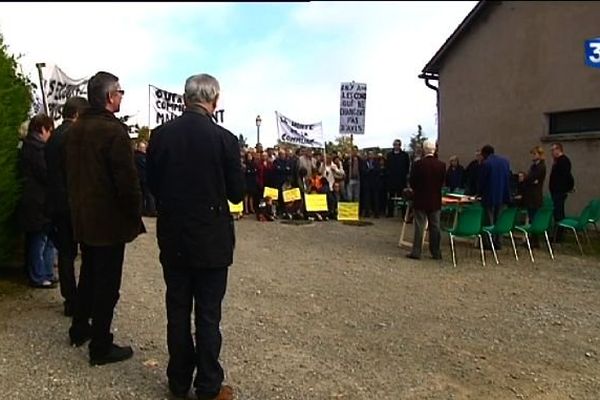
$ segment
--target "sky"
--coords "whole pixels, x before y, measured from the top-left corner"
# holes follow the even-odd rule
[[[18,55],[24,72],[37,82],[36,62],[56,64],[71,78],[87,77],[102,69],[116,74],[126,92],[120,114],[135,114],[133,120],[141,125],[148,125],[148,84],[182,94],[186,78],[197,73],[209,73],[219,80],[221,88],[220,108],[225,109],[223,126],[237,135],[243,134],[253,146],[256,142],[256,116],[261,115],[261,143],[272,146],[277,140],[275,110],[300,123],[322,122],[326,140],[334,140],[339,134],[340,83],[354,81],[367,84],[365,135],[355,135],[354,140],[360,147],[390,147],[395,138],[400,138],[405,146],[420,123],[426,136],[433,138],[437,136],[435,94],[417,77],[424,66],[475,5],[476,1],[442,2],[336,2],[288,3],[0,3],[0,31],[11,53]]]

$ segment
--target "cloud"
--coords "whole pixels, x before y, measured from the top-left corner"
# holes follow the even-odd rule
[[[337,135],[339,120],[339,93],[341,81],[367,82],[366,135],[355,139],[360,146],[388,146],[396,136],[407,140],[420,123],[429,136],[435,136],[435,94],[416,76],[476,2],[368,2],[313,2],[277,5],[251,4],[145,3],[35,3],[0,3],[0,29],[13,52],[26,53],[22,60],[24,69],[35,77],[35,62],[57,63],[70,77],[78,78],[105,69],[119,76],[127,93],[123,105],[123,113],[138,113],[138,122],[145,125],[148,117],[148,83],[172,91],[181,92],[185,78],[194,73],[209,72],[220,80],[222,91],[222,106],[225,110],[225,126],[235,133],[249,136],[251,144],[255,141],[257,113],[262,116],[261,141],[273,145],[277,137],[274,111],[279,111],[300,122],[315,122],[322,119],[327,140],[333,140]]]

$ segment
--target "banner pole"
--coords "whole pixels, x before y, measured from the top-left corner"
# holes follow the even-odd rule
[[[151,86],[149,83],[148,88],[148,128],[150,131],[151,115]]]
[[[44,86],[42,68],[46,66],[46,64],[44,63],[36,63],[36,67],[38,70],[38,74],[42,96],[43,105],[45,114],[49,116],[49,111],[47,99]]]

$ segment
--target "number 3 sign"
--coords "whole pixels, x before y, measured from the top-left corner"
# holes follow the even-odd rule
[[[600,37],[595,38],[585,41],[585,57],[586,65],[596,68],[600,68]]]

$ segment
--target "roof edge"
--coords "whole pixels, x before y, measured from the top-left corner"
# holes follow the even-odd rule
[[[446,56],[448,52],[463,36],[466,31],[486,9],[493,5],[501,4],[501,1],[480,0],[443,44],[425,66],[422,71],[425,74],[439,74],[440,66],[442,59]]]

